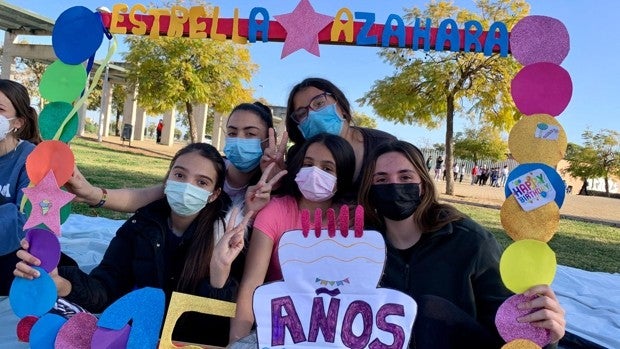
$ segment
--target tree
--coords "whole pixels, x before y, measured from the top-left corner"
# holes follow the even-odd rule
[[[371,105],[379,117],[404,124],[417,124],[431,129],[438,128],[445,120],[446,126],[445,140],[446,152],[445,166],[450,169],[453,164],[453,134],[454,116],[464,112],[474,113],[484,122],[506,130],[510,128],[521,116],[512,102],[510,91],[510,82],[521,66],[511,57],[500,57],[498,53],[487,57],[480,53],[458,52],[421,52],[409,49],[385,48],[379,54],[385,61],[395,67],[395,74],[376,81],[371,90],[357,102]],[[504,22],[510,31],[517,21],[529,13],[529,5],[523,0],[480,0],[475,2],[479,13],[475,13],[456,7],[449,1],[430,2],[425,11],[415,8],[408,10],[405,19],[411,23],[416,18],[430,18],[436,27],[441,19],[452,17],[460,24],[472,19],[480,22],[486,30],[492,22]],[[446,194],[453,195],[454,186],[452,175],[448,170],[446,184]],[[470,110],[463,110],[467,105]]]
[[[245,86],[250,80],[257,67],[251,60],[249,52],[246,46],[227,41],[222,42],[210,39],[199,39],[160,37],[155,39],[149,37],[129,36],[126,40],[129,46],[129,51],[125,57],[128,64],[128,81],[137,88],[138,104],[151,114],[162,114],[174,108],[185,112],[192,142],[198,142],[195,117],[192,103],[206,103],[216,111],[225,112],[231,110],[234,105],[251,99],[252,91]]]
[[[487,159],[495,161],[504,158],[508,152],[507,142],[501,136],[499,130],[490,126],[483,126],[479,128],[469,128],[462,132],[457,132],[454,137],[454,156],[461,159],[473,161],[475,163],[482,159]]]
[[[582,133],[582,138],[584,141],[584,146],[580,146],[575,144],[569,144],[565,158],[570,163],[565,172],[570,173],[572,177],[581,178],[584,182],[584,188],[588,178],[604,178],[605,186],[605,192],[609,197],[609,178],[613,175],[620,175],[620,132],[614,130],[604,129],[597,133],[587,130]]]
[[[353,112],[352,118],[354,125],[358,126],[359,127],[363,127],[375,129],[377,128],[377,123],[375,119],[368,115],[364,113],[358,112]]]

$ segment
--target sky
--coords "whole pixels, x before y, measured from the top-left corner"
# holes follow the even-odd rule
[[[564,23],[570,36],[570,51],[561,65],[570,75],[573,86],[573,93],[569,105],[557,118],[567,133],[569,142],[582,144],[581,133],[589,128],[594,131],[609,129],[620,131],[619,87],[620,69],[616,54],[620,52],[620,44],[617,39],[619,30],[615,25],[620,8],[620,2],[616,0],[582,1],[530,0],[531,14],[553,17]],[[393,74],[393,69],[378,56],[379,49],[371,47],[320,45],[320,58],[302,50],[280,59],[283,43],[270,42],[266,43],[258,42],[248,46],[253,60],[260,68],[250,84],[255,90],[255,98],[263,97],[273,105],[285,105],[290,88],[306,77],[316,76],[329,79],[342,89],[352,104],[353,109],[375,117],[379,128],[422,147],[445,142],[445,124],[434,130],[429,130],[417,125],[402,125],[383,120],[376,116],[370,106],[360,107],[355,101],[369,91],[375,81]],[[428,1],[417,0],[309,0],[316,12],[332,16],[343,6],[353,11],[376,13],[376,23],[384,23],[390,14],[404,15],[404,8],[425,7]],[[247,18],[253,7],[265,7],[271,16],[290,13],[300,1],[294,0],[214,0],[209,3],[220,7],[220,17],[232,17],[234,8],[238,8],[240,18]],[[52,1],[30,0],[8,0],[8,2],[54,20],[67,8],[80,5],[94,10],[102,5],[111,9],[116,2],[100,0],[74,0]],[[474,9],[474,0],[453,0],[456,6]],[[466,119],[457,117],[455,121],[455,131],[461,131],[469,125]],[[141,3],[147,5],[152,2],[129,1],[118,1],[130,5]],[[102,45],[96,56],[104,58],[106,46]],[[122,60],[121,54],[126,48],[121,46],[114,60]]]

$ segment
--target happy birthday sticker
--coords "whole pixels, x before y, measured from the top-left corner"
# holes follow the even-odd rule
[[[535,169],[516,178],[508,183],[509,190],[511,191],[517,201],[524,211],[530,211],[542,206],[554,200],[556,195],[555,189],[542,169]]]

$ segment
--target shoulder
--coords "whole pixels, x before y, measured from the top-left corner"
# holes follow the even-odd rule
[[[297,203],[294,197],[287,195],[283,196],[271,198],[269,202],[258,214],[272,214],[276,212],[281,213],[283,209],[288,209],[297,208]]]
[[[368,141],[379,144],[385,142],[397,140],[397,138],[391,134],[380,130],[362,127],[356,127],[364,137],[365,141]]]

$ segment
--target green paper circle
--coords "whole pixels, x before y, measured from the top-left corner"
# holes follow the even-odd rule
[[[68,218],[71,213],[72,209],[72,204],[73,203],[69,202],[62,207],[60,211],[60,223],[63,224]],[[24,213],[26,217],[30,217],[30,216],[32,209],[32,203],[28,200],[27,199],[24,205]],[[45,224],[40,224],[36,227],[41,228],[46,228]],[[64,191],[67,192],[67,190],[63,187],[60,188]]]
[[[515,242],[508,246],[501,256],[500,263],[500,275],[505,286],[514,293],[520,294],[534,286],[543,284],[550,285],[554,279],[557,265],[555,253],[551,249],[545,242],[529,239],[523,239]]]
[[[47,67],[41,78],[39,88],[40,93],[43,98],[51,102],[72,102],[79,97],[85,87],[87,76],[84,66],[80,64],[74,65],[66,64],[58,60]]]
[[[71,104],[64,102],[53,102],[45,105],[39,116],[39,126],[41,135],[44,140],[52,140],[66,117],[73,108]],[[78,117],[77,113],[74,113],[69,121],[65,126],[62,132],[61,132],[59,140],[65,143],[69,143],[73,139],[77,132],[78,128]]]

